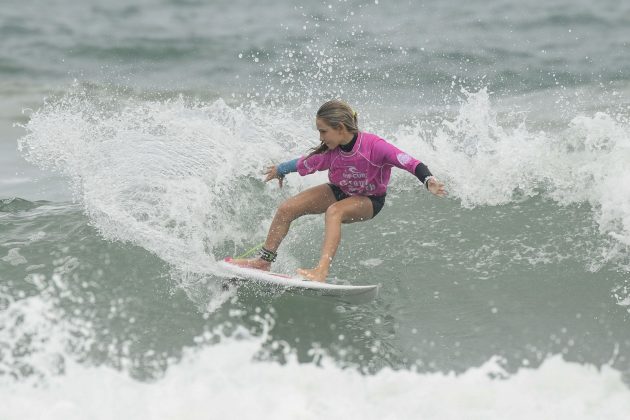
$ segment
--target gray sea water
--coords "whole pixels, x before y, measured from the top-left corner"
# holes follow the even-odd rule
[[[0,13],[0,419],[222,418],[554,418],[626,418],[630,404],[630,4],[616,1],[377,1],[281,2],[173,0],[108,1],[34,0],[4,4]],[[289,196],[326,180],[325,174],[288,177],[285,188],[263,183],[263,167],[299,156],[319,142],[313,116],[321,103],[333,97],[345,99],[358,111],[361,130],[375,132],[426,163],[447,186],[449,198],[433,198],[409,173],[394,173],[383,212],[374,220],[347,226],[330,275],[351,284],[379,283],[379,298],[361,305],[225,285],[215,261],[243,252],[263,240],[277,206]],[[318,260],[324,220],[312,215],[296,222],[281,249],[275,269],[289,273]]]

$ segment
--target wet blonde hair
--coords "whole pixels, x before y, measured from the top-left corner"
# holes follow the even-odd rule
[[[345,126],[346,130],[353,134],[358,133],[358,117],[356,112],[345,102],[338,100],[331,100],[322,105],[317,112],[316,118],[324,121],[328,125],[336,129],[340,128],[341,125]],[[322,153],[328,150],[328,147],[322,142],[319,146],[313,149],[309,156]]]

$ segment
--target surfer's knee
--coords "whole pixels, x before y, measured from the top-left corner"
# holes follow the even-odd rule
[[[327,209],[325,213],[325,218],[326,220],[335,221],[341,222],[342,221],[344,217],[344,213],[343,208],[336,203],[331,205],[327,208]]]

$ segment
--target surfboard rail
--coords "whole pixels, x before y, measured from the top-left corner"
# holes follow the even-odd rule
[[[360,298],[371,300],[377,296],[378,292],[378,285],[350,285],[338,284],[327,282],[325,283],[307,280],[300,277],[279,273],[265,271],[252,268],[242,267],[231,263],[226,259],[218,263],[220,267],[226,271],[226,274],[235,276],[243,280],[252,281],[263,286],[273,286],[290,291],[298,292],[298,294],[325,296],[344,298]]]

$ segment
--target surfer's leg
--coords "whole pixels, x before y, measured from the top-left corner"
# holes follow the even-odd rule
[[[367,197],[363,196],[352,196],[333,204],[326,210],[325,227],[325,235],[320,260],[317,266],[312,270],[299,269],[298,273],[307,279],[325,282],[332,260],[336,253],[341,237],[341,224],[368,220],[373,217],[373,208],[371,200]]]
[[[281,204],[276,213],[272,222],[265,244],[265,248],[275,252],[288,232],[292,221],[304,215],[311,214],[320,214],[325,212],[336,200],[329,186],[326,184],[310,188],[290,198]]]
[[[280,205],[275,215],[269,230],[264,246],[265,249],[274,253],[276,252],[287,233],[293,220],[307,214],[320,214],[325,212],[334,203],[336,203],[336,199],[331,189],[326,183],[315,187],[310,188],[288,199]],[[230,261],[234,264],[242,266],[265,270],[269,270],[271,266],[271,262],[258,258],[248,259],[237,259]]]

